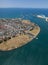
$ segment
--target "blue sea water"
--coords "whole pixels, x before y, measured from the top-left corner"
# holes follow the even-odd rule
[[[44,19],[40,19],[32,15],[44,14],[42,15],[48,16],[48,9],[33,9],[29,8],[31,9],[27,8],[29,9],[25,8],[0,8],[0,18],[20,18],[20,17],[24,19],[28,19],[32,21],[30,22],[33,22],[39,25],[41,30],[38,36],[37,35],[38,39],[35,39],[30,42],[27,44],[17,49],[15,49],[11,51],[7,51],[3,52],[5,51],[0,51],[0,65],[48,65],[48,21],[47,23]]]

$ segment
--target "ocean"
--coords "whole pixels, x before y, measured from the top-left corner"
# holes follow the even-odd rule
[[[37,14],[41,15],[39,14],[43,15],[42,14],[46,16],[48,16],[48,9],[41,9],[27,8],[0,8],[0,18],[21,18],[31,20],[31,22],[33,22],[39,25],[41,30],[37,37],[39,38],[37,40],[36,38],[32,40],[32,41],[25,45],[19,48],[9,51],[1,51],[0,49],[0,65],[48,65],[48,22],[47,22],[43,19],[38,18],[32,15],[39,15]]]

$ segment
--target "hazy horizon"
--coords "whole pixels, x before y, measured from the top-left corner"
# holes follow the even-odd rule
[[[0,8],[48,8],[48,0],[0,0]]]

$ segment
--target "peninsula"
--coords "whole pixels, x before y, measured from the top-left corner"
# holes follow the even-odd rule
[[[0,50],[5,51],[11,50],[22,46],[26,44],[32,40],[38,35],[40,31],[40,27],[36,24],[32,22],[29,20],[24,20],[20,18],[16,18],[8,19],[3,18],[1,19],[0,20]]]

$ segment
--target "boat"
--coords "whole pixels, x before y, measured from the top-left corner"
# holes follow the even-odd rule
[[[37,37],[36,39],[38,39]]]
[[[38,18],[45,18],[45,15],[37,15]]]

